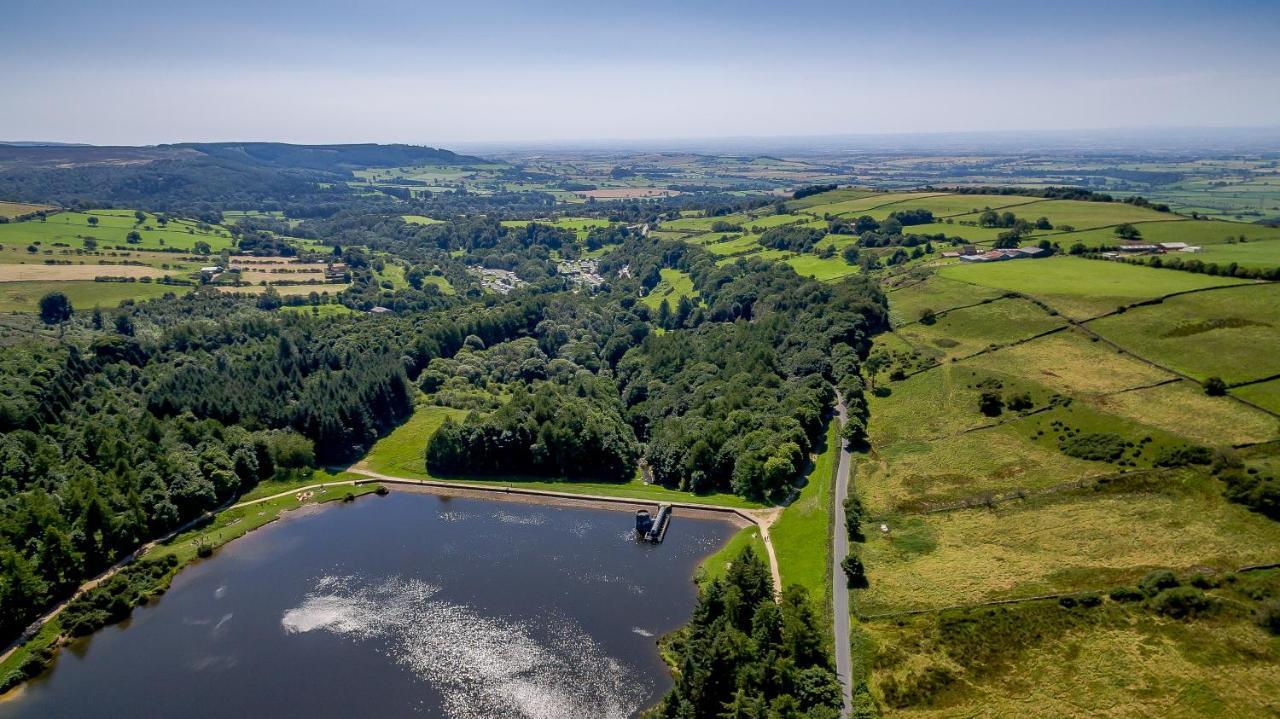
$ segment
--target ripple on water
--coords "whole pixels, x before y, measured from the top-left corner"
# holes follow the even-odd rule
[[[548,719],[563,717],[627,717],[638,709],[649,688],[635,673],[604,653],[600,646],[573,621],[560,617],[523,622],[487,617],[466,606],[434,598],[440,588],[417,580],[393,578],[377,584],[366,584],[354,577],[331,577],[318,578],[315,588],[298,607],[286,611],[281,620],[286,633],[326,631],[360,640],[383,639],[390,644],[389,655],[440,691],[446,715],[460,719],[502,716]],[[534,627],[543,638],[534,637]]]

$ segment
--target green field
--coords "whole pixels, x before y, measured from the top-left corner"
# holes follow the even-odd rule
[[[828,595],[830,559],[830,523],[833,487],[839,455],[838,421],[832,420],[825,435],[824,445],[820,447],[796,499],[785,508],[770,530],[784,586],[794,583],[804,585],[811,597],[817,600]]]
[[[1252,241],[1244,243],[1222,244],[1207,246],[1201,251],[1196,253],[1178,253],[1172,256],[1181,257],[1184,261],[1194,259],[1206,263],[1216,263],[1222,268],[1234,263],[1242,267],[1265,269],[1280,268],[1280,239],[1260,241]]]
[[[740,530],[720,549],[703,560],[696,573],[696,580],[701,584],[717,578],[723,577],[732,563],[745,547],[750,547],[757,556],[763,560],[767,560],[767,552],[757,526],[753,525]]]
[[[10,282],[0,283],[0,312],[37,312],[40,298],[55,290],[65,294],[76,311],[86,311],[97,305],[105,309],[117,307],[123,300],[142,300],[160,297],[167,293],[182,295],[189,291],[191,287],[137,282],[53,281],[34,281],[30,282]]]
[[[1061,256],[1036,260],[1017,260],[980,264],[961,264],[944,267],[938,271],[944,277],[996,289],[1017,291],[1040,299],[1072,319],[1085,319],[1115,310],[1119,306],[1176,292],[1243,283],[1239,280],[1170,270],[1140,267],[1121,263]]]
[[[889,303],[890,316],[894,326],[917,321],[924,310],[929,309],[936,313],[958,307],[972,305],[999,297],[1000,290],[949,279],[937,273],[928,276],[925,280],[904,282],[899,288],[886,290]]]
[[[1280,373],[1280,339],[1275,326],[1280,298],[1280,284],[1257,284],[1178,296],[1156,305],[1140,307],[1089,323],[1092,330],[1145,358],[1189,375],[1202,382],[1210,376],[1220,376],[1230,384],[1246,382]]]
[[[1254,224],[1220,221],[1178,221],[1167,219],[1160,221],[1144,222],[1133,225],[1141,234],[1140,240],[1147,243],[1180,242],[1196,246],[1225,245],[1229,240],[1236,241],[1242,236],[1251,241],[1280,239],[1280,229]],[[1073,232],[1054,236],[1053,240],[1059,242],[1064,249],[1077,242],[1093,247],[1101,245],[1114,245],[1118,242],[1112,228]]]
[[[693,285],[692,280],[688,274],[682,271],[663,267],[660,271],[661,281],[641,301],[652,310],[656,311],[665,299],[668,303],[668,307],[671,311],[675,311],[680,298],[687,297],[697,304],[698,294]]]
[[[1064,325],[1063,318],[1050,315],[1038,306],[1024,299],[1014,297],[1001,299],[974,307],[956,309],[941,315],[930,326],[918,322],[899,328],[897,333],[928,356],[938,360],[971,355],[997,344],[1001,345],[1022,340]]]
[[[838,254],[828,258],[823,258],[810,254],[804,254],[791,257],[785,260],[800,276],[812,277],[820,281],[834,281],[858,273],[860,268],[856,265],[850,265]]]
[[[197,241],[205,241],[215,251],[233,246],[228,231],[220,227],[202,231],[193,221],[173,219],[162,229],[154,215],[147,214],[145,223],[138,225],[132,210],[93,210],[88,212],[61,212],[48,216],[47,221],[31,220],[0,225],[0,246],[14,244],[24,246],[37,243],[45,249],[52,249],[60,243],[73,248],[83,248],[85,238],[95,238],[101,250],[118,246],[134,249],[175,249],[190,250]],[[129,245],[126,235],[135,230],[141,235],[141,242],[137,245]],[[88,224],[91,217],[98,220],[96,227]]]
[[[1176,219],[1177,216],[1129,204],[1113,202],[1095,202],[1068,200],[1042,200],[1007,209],[1018,217],[1033,222],[1040,217],[1047,217],[1054,226],[1069,225],[1079,230],[1102,227],[1125,223]],[[956,221],[977,221],[980,212],[954,216]]]
[[[1231,389],[1230,394],[1244,399],[1274,412],[1280,413],[1280,379],[1267,381]]]
[[[420,225],[443,224],[444,221],[421,215],[402,215],[401,218],[407,223]]]

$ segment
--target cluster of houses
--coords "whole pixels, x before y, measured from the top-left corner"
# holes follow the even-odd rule
[[[1037,246],[1016,248],[996,249],[979,253],[974,245],[964,245],[960,251],[942,253],[942,257],[955,257],[964,262],[992,262],[1012,259],[1031,258],[1050,255],[1051,251]]]
[[[557,268],[559,274],[563,275],[578,287],[596,288],[605,281],[598,271],[598,263],[595,259],[566,260],[558,263]]]
[[[1134,243],[1128,243],[1120,246],[1116,250],[1102,253],[1103,257],[1113,258],[1132,253],[1145,254],[1162,254],[1170,252],[1199,253],[1203,248],[1199,246],[1195,246],[1182,242],[1163,242],[1150,244]]]

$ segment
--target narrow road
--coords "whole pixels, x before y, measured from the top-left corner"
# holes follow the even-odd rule
[[[843,440],[839,436],[840,454],[836,476],[833,500],[832,564],[833,634],[837,674],[843,687],[843,716],[848,716],[851,710],[851,693],[852,689],[849,611],[849,593],[842,563],[848,553],[848,540],[845,528],[844,502],[848,495],[851,466],[851,455]],[[847,418],[847,411],[842,398],[837,396],[837,414],[842,430]]]

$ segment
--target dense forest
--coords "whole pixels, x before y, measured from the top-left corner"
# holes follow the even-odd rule
[[[668,649],[676,658],[678,672],[675,687],[649,715],[653,719],[688,719],[711,717],[730,719],[763,719],[782,716],[794,719],[833,719],[840,715],[841,687],[831,665],[821,621],[803,588],[791,585],[775,603],[767,566],[749,549],[745,549],[733,561],[725,578],[712,580],[701,592],[690,623],[672,638]]]

